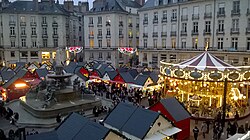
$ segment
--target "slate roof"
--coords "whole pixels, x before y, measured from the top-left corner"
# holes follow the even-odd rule
[[[25,76],[25,74],[29,71],[26,69],[22,69],[18,71],[15,76],[19,77],[17,78],[23,78],[21,77]]]
[[[119,73],[121,77],[122,77],[126,84],[127,83],[134,83],[135,82],[133,77],[131,76],[129,72],[121,72]]]
[[[12,76],[14,77],[10,77],[12,78],[8,80],[2,87],[6,89],[13,83],[18,79],[20,79],[16,76]]]
[[[156,112],[149,110],[144,109],[140,107],[135,106],[130,104],[122,103],[123,102],[119,103],[109,115],[105,118],[104,123],[105,124],[107,124],[117,129],[121,132],[125,132],[129,134],[137,137],[141,139],[143,139],[151,128],[150,126],[154,124],[155,120],[156,121],[160,114],[157,112]]]
[[[74,73],[75,70],[77,66],[77,63],[75,62],[71,62],[66,66],[64,66],[64,69],[66,73]]]
[[[133,78],[133,79],[138,75],[138,71],[135,69],[129,69],[128,71]]]
[[[16,72],[20,71],[23,67],[24,69],[24,66],[20,65],[19,65],[15,67],[14,70]]]
[[[23,67],[27,64],[24,62],[16,62],[16,67],[20,66],[24,66]]]
[[[26,139],[29,140],[59,140],[58,137],[57,133],[55,132],[57,131],[53,131],[49,132],[41,133],[34,135],[30,135],[26,136]]]
[[[88,79],[88,77],[85,77],[80,71],[80,69],[83,67],[77,67],[74,72],[76,75],[85,81],[89,80]]]
[[[164,107],[170,114],[174,119],[176,122],[177,120],[177,122],[191,117],[189,113],[181,104],[178,100],[173,97],[172,98],[168,98],[160,100],[160,102]]]
[[[112,81],[118,73],[116,72],[118,71],[106,71],[107,74]]]
[[[139,8],[142,6],[136,2],[132,0],[108,0],[104,1],[100,0],[101,1],[97,1],[93,3],[93,8],[89,11],[91,12],[95,12],[112,11],[116,11],[127,12],[126,9],[126,7]]]
[[[2,10],[3,13],[30,13],[47,14],[61,14],[66,15],[68,14],[65,9],[62,8],[59,4],[55,3],[54,2],[51,6],[50,2],[39,2],[38,5],[38,10],[35,9],[35,3],[32,1],[14,1],[7,7]]]
[[[145,83],[150,76],[148,75],[139,74],[139,76],[138,74],[134,80],[136,85],[139,85],[144,86]]]
[[[13,71],[2,71],[1,73],[2,79],[3,81],[10,80],[15,74],[15,72]]]
[[[107,70],[108,71],[115,71],[115,70],[112,65],[108,64],[103,64],[99,65],[96,69],[96,70],[101,78],[102,77],[103,77]]]
[[[159,78],[158,75],[160,74],[156,72],[151,72],[150,75],[151,80],[152,79],[154,83],[158,83],[157,82]]]
[[[36,72],[40,78],[42,77],[46,77],[48,73],[48,70],[45,68],[41,68],[43,69],[37,69],[33,72]]]

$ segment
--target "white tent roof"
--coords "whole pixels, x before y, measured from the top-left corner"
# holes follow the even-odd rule
[[[181,131],[182,131],[182,130],[176,127],[170,127],[172,128],[167,128],[163,130],[158,131],[155,133],[149,136],[147,136],[145,140],[160,140],[173,135]]]

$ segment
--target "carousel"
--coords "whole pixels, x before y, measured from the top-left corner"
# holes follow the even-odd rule
[[[226,118],[233,118],[236,112],[241,116],[244,116],[249,113],[248,93],[249,93],[250,70],[250,66],[244,66],[236,67],[226,63],[215,56],[206,51],[205,52],[197,56],[180,63],[176,64],[172,63],[168,63],[163,60],[161,61],[160,72],[161,73],[160,78],[165,82],[161,83],[164,88],[164,96],[167,97],[173,96],[183,103],[191,114],[196,117],[203,118],[214,118],[218,112],[222,110],[223,100],[226,108]]]

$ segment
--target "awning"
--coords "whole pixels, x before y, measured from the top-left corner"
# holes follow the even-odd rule
[[[181,131],[182,131],[182,130],[176,127],[170,127],[172,128],[168,128],[164,130],[161,130],[160,133],[162,133],[162,134],[167,136],[171,136]]]
[[[241,139],[244,135],[245,134],[240,134],[236,133],[236,134],[227,139],[228,140],[241,140],[240,137]]]

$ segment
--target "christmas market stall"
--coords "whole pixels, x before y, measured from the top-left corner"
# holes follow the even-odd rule
[[[163,60],[162,59],[160,69],[161,77],[159,77],[165,81],[161,84],[164,88],[163,96],[174,96],[180,100],[187,108],[192,115],[196,117],[214,118],[219,111],[227,112],[226,113],[227,118],[233,118],[236,112],[240,114],[240,116],[246,116],[249,112],[249,105],[248,101],[249,89],[250,71],[249,66],[245,66],[235,67],[221,60],[215,56],[206,51],[206,52],[185,61],[177,64],[173,63],[169,63]]]

